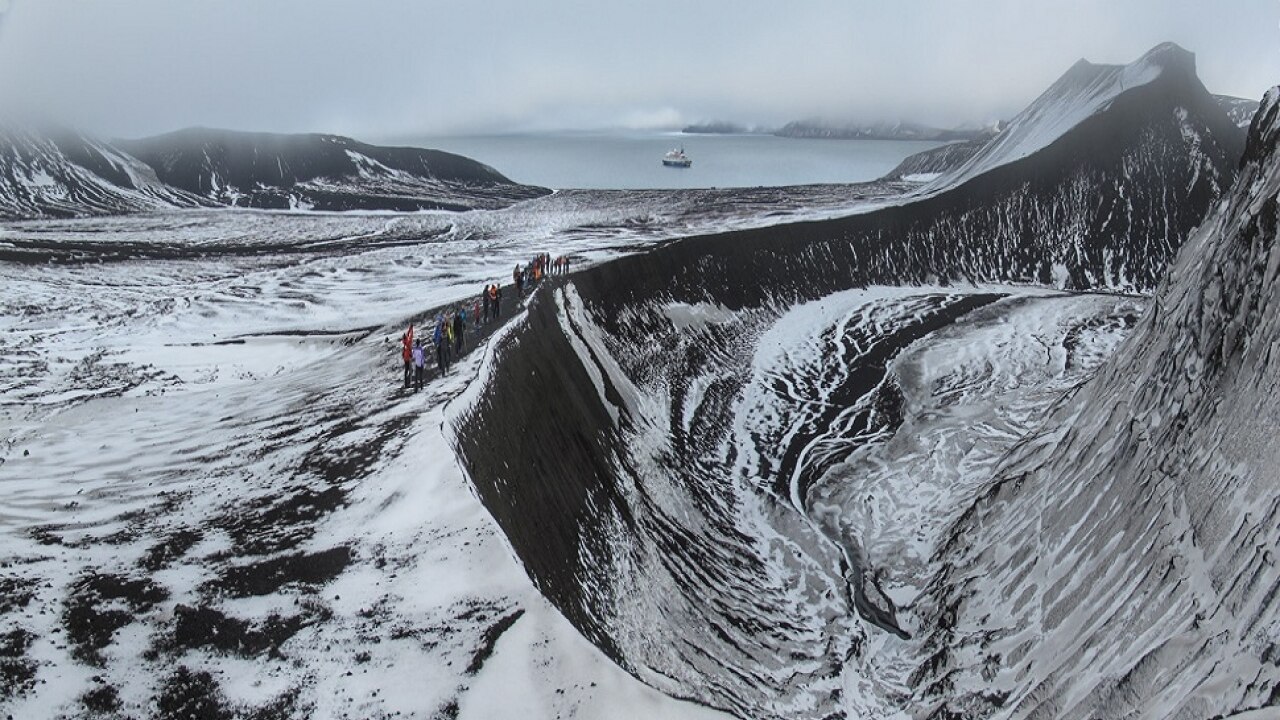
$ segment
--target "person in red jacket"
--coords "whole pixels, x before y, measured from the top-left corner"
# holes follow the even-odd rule
[[[402,338],[402,356],[404,368],[404,388],[409,389],[412,376],[412,364],[413,358],[412,354],[414,334],[414,329],[411,323]]]

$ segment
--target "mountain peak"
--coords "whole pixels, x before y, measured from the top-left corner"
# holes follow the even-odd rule
[[[1196,77],[1196,65],[1195,54],[1172,42],[1165,42],[1154,47],[1138,59],[1126,67],[1126,71],[1142,73],[1148,70],[1154,70],[1162,74],[1170,73],[1179,74],[1185,77]]]
[[[1163,42],[1154,47],[1132,64],[1153,63],[1165,66],[1176,65],[1189,65],[1193,71],[1195,67],[1195,54],[1173,42]]]

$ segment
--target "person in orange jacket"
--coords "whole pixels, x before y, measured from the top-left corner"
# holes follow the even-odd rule
[[[402,338],[402,356],[404,368],[404,388],[409,389],[412,375],[412,364],[413,358],[412,353],[414,334],[414,329],[411,323]]]

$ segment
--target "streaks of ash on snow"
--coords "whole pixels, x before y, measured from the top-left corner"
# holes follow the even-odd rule
[[[934,623],[928,658],[918,669],[919,688],[945,712],[989,713],[993,710],[992,686],[1003,690],[997,704],[1020,716],[1157,717],[1273,717],[1280,699],[1280,667],[1276,664],[1280,577],[1274,550],[1280,540],[1276,388],[1280,380],[1274,347],[1280,324],[1280,88],[1271,89],[1254,119],[1239,182],[1189,242],[1123,350],[996,468],[995,481],[947,533],[943,562],[922,605],[922,616]]]
[[[1113,293],[1151,290],[1164,278],[1166,264],[1234,179],[1242,138],[1197,79],[1191,54],[1166,44],[1127,68],[1079,64],[1045,98],[1056,111],[1021,115],[1007,138],[1033,138],[981,154],[983,173],[929,187],[916,200],[838,219],[694,237],[589,268],[532,301],[528,320],[505,337],[482,390],[471,395],[455,424],[455,446],[480,495],[538,587],[584,634],[622,665],[653,686],[749,717],[877,717],[929,710],[933,699],[916,696],[936,619],[916,615],[949,525],[985,486],[994,463],[1094,372],[1132,327],[1142,302]],[[1056,295],[1049,284],[1105,294]],[[1059,125],[1062,102],[1080,111]]]
[[[889,714],[909,691],[910,655],[901,643],[859,626],[856,617],[900,633],[896,605],[910,607],[924,582],[925,560],[948,519],[982,482],[985,465],[1034,424],[1039,409],[1088,376],[1122,336],[1136,301],[1112,296],[1078,296],[1016,288],[877,288],[849,291],[793,306],[731,310],[723,305],[638,300],[622,306],[594,305],[581,294],[593,270],[561,289],[542,291],[530,307],[530,319],[504,338],[482,390],[466,398],[455,441],[479,492],[538,586],[584,633],[624,666],[658,688],[750,716],[805,716],[839,711]],[[637,297],[612,284],[610,297]],[[935,462],[944,449],[955,464]]]

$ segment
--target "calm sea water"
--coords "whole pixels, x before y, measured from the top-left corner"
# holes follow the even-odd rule
[[[710,135],[650,132],[591,132],[414,138],[404,144],[449,151],[484,162],[515,181],[558,189],[640,189],[778,186],[817,183],[842,183],[870,181],[883,176],[907,156],[939,145],[931,142],[859,140],[791,139],[765,135]],[[667,151],[682,145],[694,164],[688,169],[663,167],[660,160]]]

